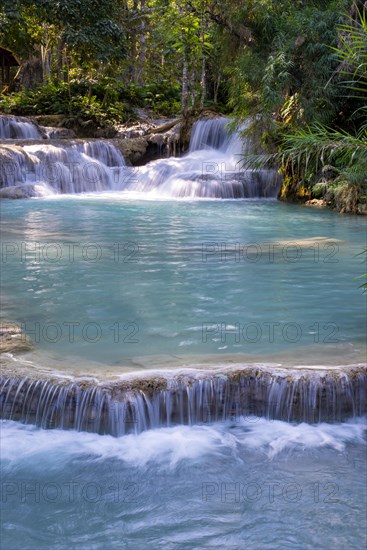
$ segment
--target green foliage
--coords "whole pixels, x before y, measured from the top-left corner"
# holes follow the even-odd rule
[[[7,113],[27,116],[34,114],[63,114],[68,110],[70,98],[68,87],[65,85],[55,86],[53,83],[33,91],[22,91],[8,96],[4,96],[0,103],[1,109]]]
[[[44,114],[63,114],[70,120],[77,120],[81,122],[90,121],[102,127],[122,122],[131,116],[133,107],[137,106],[150,109],[159,115],[167,116],[179,114],[180,108],[180,89],[178,85],[174,86],[167,82],[153,83],[142,86],[136,85],[124,86],[118,80],[102,79],[96,82],[91,82],[87,80],[78,80],[69,84],[52,82],[41,86],[35,90],[25,90],[5,96],[0,101],[0,110],[6,113],[25,116]]]
[[[125,51],[123,30],[118,20],[118,3],[112,0],[58,0],[5,0],[0,8],[1,19],[3,24],[0,33],[0,37],[5,43],[11,45],[12,41],[22,42],[30,48],[42,40],[45,29],[54,30],[54,41],[59,40],[78,58],[79,62],[106,61],[116,59],[124,55]],[[22,41],[18,39],[17,33],[23,36]]]
[[[337,67],[338,63],[331,48],[337,46],[337,25],[343,22],[342,11],[346,4],[344,0],[337,0],[326,2],[296,2],[290,1],[270,2],[250,0],[241,12],[242,23],[247,25],[251,31],[251,40],[238,56],[230,76],[231,102],[238,117],[259,112],[272,116],[289,125],[306,125],[312,120],[327,123],[331,122],[338,112],[337,87],[330,84],[330,78]],[[242,87],[245,92],[240,95],[237,90]]]
[[[70,120],[74,120],[83,124],[90,121],[101,127],[107,126],[117,122],[122,122],[131,113],[131,109],[124,103],[117,100],[108,105],[103,103],[103,98],[106,92],[100,86],[96,86],[97,95],[93,93],[93,86],[91,89],[92,94],[89,94],[85,84],[81,83],[72,83],[70,87],[66,84],[57,84],[51,83],[43,86],[33,91],[22,91],[5,97],[0,102],[0,109],[6,113],[21,115],[62,114]]]
[[[367,16],[365,11],[358,12],[359,19],[357,24],[351,19],[345,24],[340,27],[341,35],[339,48],[335,49],[338,58],[342,64],[343,73],[347,80],[343,81],[343,85],[349,92],[349,96],[359,100],[364,100],[367,92]]]
[[[279,165],[292,193],[297,180],[299,190],[307,189],[315,198],[322,198],[331,206],[343,212],[360,212],[366,199],[367,173],[367,111],[363,94],[367,86],[367,22],[365,13],[359,13],[359,20],[334,26],[341,20],[341,15],[330,13],[331,3],[322,16],[319,8],[312,6],[295,15],[295,20],[303,21],[304,34],[295,42],[296,48],[302,47],[302,74],[299,70],[299,61],[296,57],[271,53],[267,58],[259,97],[265,113],[273,108],[279,126],[273,134],[273,141],[277,146],[277,153],[248,156],[244,161],[245,165],[256,169],[265,164]],[[281,44],[284,49],[286,37]],[[323,35],[325,43],[320,42]],[[356,99],[362,101],[358,106]],[[264,114],[259,120],[264,121]],[[311,62],[313,58],[314,73]],[[340,127],[343,122],[346,128]]]
[[[329,164],[336,173],[328,184],[312,186],[314,192],[327,198],[331,195],[336,206],[338,207],[338,199],[343,198],[344,202],[349,200],[357,188],[360,202],[365,201],[367,189],[367,130],[366,113],[364,109],[357,109],[361,123],[359,128],[353,134],[345,130],[329,128],[323,125],[315,125],[305,130],[299,129],[294,133],[289,133],[284,136],[284,142],[280,158],[285,170],[297,171],[301,181],[312,185],[319,174]],[[340,72],[350,79],[342,82],[341,86],[357,93],[358,99],[362,99],[360,95],[367,81],[367,23],[365,14],[359,13],[359,20],[340,27],[342,35],[341,46],[334,49],[339,60],[342,64]],[[346,208],[344,203],[342,209]]]
[[[304,176],[311,177],[327,165],[333,166],[339,173],[346,175],[353,172],[356,184],[365,184],[367,180],[367,134],[366,129],[362,129],[358,134],[354,136],[345,131],[329,129],[320,125],[314,125],[313,127],[299,130],[293,134],[287,134],[284,139],[284,144],[280,155],[280,159],[285,167],[290,167],[292,171]]]
[[[298,188],[310,189],[314,197],[324,199],[328,205],[342,212],[359,212],[361,205],[366,202],[367,188],[367,133],[366,128],[362,128],[356,135],[352,135],[345,131],[332,129],[321,125],[314,126],[283,135],[283,142],[278,152],[274,154],[253,155],[247,156],[244,160],[244,166],[255,169],[262,168],[264,164],[281,166],[282,172],[287,175],[290,182],[298,181]]]
[[[141,106],[151,109],[155,112],[166,116],[173,115],[177,115],[180,111],[181,106],[180,101],[180,85],[172,85],[166,81],[162,81],[158,83],[154,82],[140,87],[139,91]]]

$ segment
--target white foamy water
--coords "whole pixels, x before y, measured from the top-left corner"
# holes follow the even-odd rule
[[[333,548],[340,550],[363,548],[366,541],[365,476],[366,466],[365,421],[361,419],[344,424],[311,426],[306,424],[292,425],[281,422],[270,422],[250,417],[234,423],[166,428],[118,438],[70,431],[42,430],[8,421],[2,422],[2,546],[32,549],[96,548],[142,548],[147,544],[162,548],[247,548],[251,550],[282,548],[307,550]]]
[[[164,466],[175,467],[181,461],[200,461],[209,456],[225,457],[227,453],[239,460],[244,458],[243,452],[259,451],[265,459],[272,459],[285,452],[311,451],[317,449],[326,449],[341,453],[345,451],[348,443],[364,444],[365,440],[366,421],[362,418],[339,424],[322,423],[318,425],[311,425],[306,423],[294,424],[275,420],[271,421],[254,416],[240,417],[234,422],[229,421],[210,425],[180,426],[150,430],[137,435],[131,434],[117,438],[107,435],[103,436],[89,433],[59,430],[44,430],[10,421],[1,421],[2,439],[1,456],[4,463],[24,463],[35,460],[39,457],[55,456],[58,462],[77,456],[87,456],[90,461],[112,459],[117,459],[128,465],[143,467],[150,462]]]
[[[279,180],[275,171],[265,170],[256,172],[241,169],[243,155],[251,150],[252,145],[250,140],[242,138],[239,132],[228,133],[227,126],[230,120],[222,117],[214,119],[197,121],[192,129],[189,152],[181,158],[162,159],[154,161],[139,169],[137,180],[129,189],[135,192],[139,192],[156,198],[163,197],[171,197],[185,199],[236,199],[264,197],[269,198],[276,198],[279,185]]]

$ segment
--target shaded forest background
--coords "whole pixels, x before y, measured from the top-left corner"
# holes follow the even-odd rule
[[[364,1],[335,0],[183,0],[0,0],[0,45],[11,50],[20,61],[20,68],[14,80],[1,92],[0,107],[1,112],[20,115],[63,114],[66,124],[95,124],[102,127],[133,120],[139,108],[148,109],[157,116],[191,116],[209,108],[233,116],[237,125],[249,117],[254,121],[249,130],[260,153],[244,159],[248,166],[277,163],[284,176],[281,197],[319,199],[341,211],[361,212],[365,203],[367,164],[366,112],[367,74],[367,36],[366,7]]]

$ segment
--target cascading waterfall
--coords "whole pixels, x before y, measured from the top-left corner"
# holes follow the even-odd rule
[[[16,117],[6,116],[0,116],[0,139],[24,139],[42,139],[44,136],[39,128],[34,123],[29,121],[25,121]]]
[[[109,383],[93,383],[89,380],[71,382],[12,377],[2,379],[1,388],[0,414],[2,418],[17,420],[47,428],[73,429],[117,436],[132,432],[139,433],[148,429],[183,424],[208,423],[221,420],[238,420],[242,417],[262,417],[287,421],[308,422],[336,422],[366,414],[367,398],[366,386],[367,376],[366,370],[359,366],[328,370],[319,372],[305,371],[284,371],[254,367],[235,369],[231,368],[218,371],[188,371],[168,376],[163,373],[123,379],[119,382]]]
[[[250,146],[250,140],[241,140],[237,131],[231,134],[227,131],[226,126],[230,121],[229,118],[219,117],[207,120],[199,120],[194,123],[192,130],[189,148],[189,152],[214,149],[225,153],[230,157],[235,155],[239,155],[244,151],[248,150]]]
[[[8,198],[20,188],[24,196],[44,196],[58,194],[70,194],[114,190],[118,190],[123,184],[127,173],[126,164],[120,151],[108,142],[100,141],[93,142],[70,142],[66,144],[54,143],[27,145],[21,147],[6,145],[0,146],[0,155],[2,151],[2,161],[0,169],[0,183]]]
[[[154,161],[141,168],[139,181],[132,188],[152,195],[182,198],[213,198],[230,199],[253,198],[276,198],[280,181],[275,170],[245,170],[241,168],[243,155],[251,150],[252,145],[250,140],[242,138],[238,132],[229,133],[226,126],[231,120],[223,117],[197,121],[192,129],[189,151],[186,155],[180,158],[171,158]]]
[[[181,158],[171,157],[151,162],[144,166],[133,170],[128,168],[120,151],[112,144],[104,141],[70,142],[50,140],[46,143],[24,144],[0,144],[0,178],[1,196],[8,198],[112,191],[122,192],[127,196],[182,198],[216,198],[227,199],[250,198],[276,198],[279,186],[279,178],[274,170],[264,170],[254,171],[241,169],[241,158],[244,152],[251,150],[251,142],[240,137],[239,132],[227,133],[228,118],[219,117],[214,119],[197,121],[192,130],[189,152]],[[40,138],[39,131],[35,125],[9,117],[0,117],[0,137]]]

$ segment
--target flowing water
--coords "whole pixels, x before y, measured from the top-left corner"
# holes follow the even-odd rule
[[[63,548],[144,548],[148,544],[164,548],[246,548],[359,549],[366,545],[366,444],[365,299],[355,278],[366,271],[360,253],[365,246],[364,219],[275,201],[279,183],[274,173],[242,171],[238,162],[244,145],[237,134],[227,135],[225,119],[197,122],[187,156],[158,160],[138,169],[129,168],[117,148],[103,141],[1,144],[1,184],[8,196],[34,196],[36,200],[1,201],[2,244],[2,320],[17,322],[33,343],[33,351],[4,354],[1,384],[2,545],[5,550]],[[2,138],[33,138],[22,127],[10,136],[0,123]]]
[[[43,136],[41,130],[37,126],[37,125],[29,121],[24,121],[24,120],[9,116],[0,116],[0,139],[41,139]]]
[[[88,380],[75,380],[69,384],[65,380],[46,380],[23,378],[6,378],[1,385],[1,414],[3,418],[19,420],[46,428],[73,429],[120,436],[130,432],[139,433],[149,429],[180,424],[192,425],[251,416],[292,421],[320,422],[325,421],[335,422],[362,415],[367,412],[366,385],[367,376],[361,366],[341,369],[318,369],[317,373],[307,369],[287,371],[272,367],[268,369],[237,365],[237,367],[207,371],[191,369],[150,373],[143,378],[130,375],[108,383]]]
[[[3,197],[9,198],[16,197],[20,187],[24,197],[33,196],[37,197],[102,191],[119,191],[128,197],[143,198],[219,198],[230,199],[237,198],[276,197],[279,185],[279,180],[274,171],[264,170],[255,172],[241,169],[242,153],[250,147],[250,141],[245,142],[245,148],[238,132],[229,135],[226,129],[229,119],[221,118],[207,121],[199,121],[194,125],[189,153],[180,158],[172,157],[152,162],[141,168],[127,167],[122,155],[113,145],[103,141],[77,142],[56,141],[44,143],[26,144],[21,147],[4,144],[0,149],[1,166],[0,179]]]
[[[91,549],[121,548],[142,549],[147,546],[172,549],[226,548],[255,550],[280,548],[309,550],[334,548],[339,550],[364,548],[366,543],[365,516],[366,484],[365,423],[357,419],[344,424],[295,425],[284,422],[249,418],[238,422],[164,428],[118,438],[71,431],[45,430],[3,420],[2,431],[3,493],[2,548],[18,550],[22,548],[42,550],[70,548]]]

